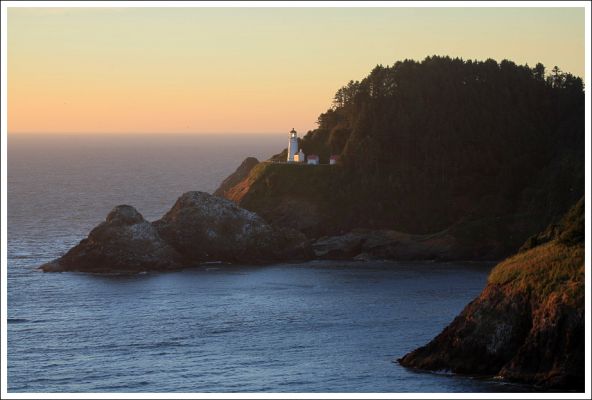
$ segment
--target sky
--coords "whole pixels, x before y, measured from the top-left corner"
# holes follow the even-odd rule
[[[315,128],[318,115],[329,108],[335,91],[351,80],[363,79],[376,64],[391,65],[397,60],[410,59],[421,60],[430,55],[446,55],[468,59],[509,59],[519,64],[542,62],[549,70],[557,64],[564,71],[584,77],[584,8],[9,8],[7,32],[8,113],[8,133],[280,133],[295,128],[301,133]]]

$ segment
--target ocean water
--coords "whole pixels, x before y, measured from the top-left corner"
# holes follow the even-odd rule
[[[264,159],[286,147],[287,134],[272,135],[130,136],[8,136],[8,392],[487,392],[531,391],[527,386],[452,375],[413,372],[392,361],[433,338],[482,290],[492,264],[365,262],[312,262],[301,264],[280,264],[260,267],[220,265],[188,269],[177,272],[106,276],[78,273],[43,274],[35,267],[60,255],[87,235],[116,204],[132,204],[149,220],[158,219],[185,190],[211,191],[249,155]]]

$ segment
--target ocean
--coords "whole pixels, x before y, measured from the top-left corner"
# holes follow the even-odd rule
[[[199,190],[210,192],[248,156],[265,159],[287,147],[288,134],[268,135],[8,135],[8,392],[475,392],[501,392],[532,391],[532,387],[442,373],[435,374],[408,370],[392,361],[432,339],[484,288],[491,263],[353,262],[319,261],[258,266],[203,266],[175,272],[128,275],[99,275],[79,273],[41,273],[36,267],[59,256],[86,236],[118,204],[131,204],[150,221],[163,215],[184,191]]]

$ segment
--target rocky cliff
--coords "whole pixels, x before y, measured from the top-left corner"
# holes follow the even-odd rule
[[[227,195],[228,191],[234,187],[246,178],[254,167],[259,163],[258,159],[254,157],[247,157],[239,166],[235,171],[222,182],[217,190],[213,194],[217,196],[224,197]]]
[[[403,366],[434,371],[442,370],[465,374],[495,376],[514,381],[531,383],[549,388],[584,390],[585,358],[584,259],[584,202],[582,198],[559,223],[553,224],[541,234],[529,239],[521,251],[497,265],[491,273],[486,287],[478,298],[472,301],[448,327],[428,344],[411,352],[398,360]]]

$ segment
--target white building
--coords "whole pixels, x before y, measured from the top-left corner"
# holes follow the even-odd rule
[[[318,155],[309,155],[307,158],[307,163],[310,165],[318,165],[319,163],[319,159]]]
[[[303,163],[305,162],[305,156],[302,150],[298,150],[300,151],[294,155],[294,162]]]
[[[339,156],[337,155],[331,155],[329,162],[330,165],[334,165],[337,164],[338,160],[339,160]]]
[[[288,147],[287,162],[294,162],[295,160],[295,156],[298,152],[298,138],[297,133],[293,128],[290,132],[290,135]]]

